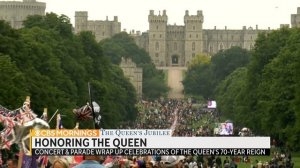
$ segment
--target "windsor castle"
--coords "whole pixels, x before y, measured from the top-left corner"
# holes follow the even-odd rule
[[[149,30],[143,33],[139,32],[130,33],[135,40],[138,46],[145,49],[150,55],[152,60],[157,67],[182,66],[187,66],[195,56],[201,53],[212,55],[223,49],[227,49],[233,46],[238,46],[249,50],[253,48],[256,39],[259,33],[271,31],[270,28],[266,30],[258,29],[258,25],[255,28],[243,26],[242,29],[236,30],[226,29],[203,29],[203,25],[204,19],[202,11],[199,11],[194,15],[189,14],[189,11],[186,11],[184,17],[184,25],[169,25],[166,10],[156,15],[152,9],[148,16]],[[79,32],[85,30],[92,31],[95,35],[96,39],[99,41],[115,34],[121,32],[121,25],[116,15],[112,21],[107,20],[95,20],[97,21],[88,20],[88,13],[85,11],[77,11],[75,14],[75,32]],[[300,6],[297,9],[297,14],[291,14],[291,27],[300,27]],[[280,27],[289,27],[289,25],[280,25]]]
[[[264,30],[258,29],[258,26],[254,27],[256,28],[243,26],[242,29],[237,30],[227,29],[227,26],[223,29],[203,29],[204,16],[202,11],[197,11],[194,15],[189,13],[189,11],[185,11],[184,17],[184,25],[168,25],[168,18],[166,10],[163,10],[162,13],[155,14],[153,10],[150,10],[148,17],[149,29],[147,32],[131,32],[130,34],[135,40],[138,46],[145,49],[149,54],[154,64],[158,67],[164,67],[177,66],[184,67],[188,65],[197,54],[203,54],[212,55],[223,49],[227,49],[233,46],[239,46],[249,50],[253,48],[256,39],[259,33],[271,31],[270,29]],[[46,3],[38,2],[35,0],[24,0],[22,1],[0,1],[0,20],[5,20],[14,28],[18,29],[23,27],[22,22],[30,15],[45,15]],[[88,11],[75,11],[75,19],[74,32],[78,33],[82,31],[90,31],[94,33],[97,41],[111,37],[116,34],[121,32],[121,25],[116,15],[111,21],[106,18],[106,20],[88,20]],[[141,87],[142,85],[142,69],[138,68],[131,60],[126,60],[122,59],[121,67],[126,75],[137,90],[138,97],[140,97],[142,93]],[[297,8],[297,13],[291,15],[291,27],[300,27],[300,7]],[[284,26],[289,27],[289,25],[281,25],[282,28]]]
[[[144,49],[148,52],[156,66],[187,66],[195,56],[201,53],[211,55],[221,50],[230,48],[232,46],[239,46],[246,49],[252,49],[259,32],[272,30],[265,30],[258,29],[258,25],[255,28],[243,26],[243,28],[238,30],[227,29],[226,27],[223,29],[203,29],[203,25],[204,19],[202,11],[198,11],[195,15],[189,14],[189,11],[185,11],[184,18],[184,25],[169,25],[166,10],[163,10],[162,13],[156,14],[151,9],[148,16],[149,30],[142,33],[138,32],[130,34],[135,40],[137,45]],[[0,1],[0,20],[7,20],[13,28],[21,28],[23,20],[25,20],[28,15],[45,15],[46,4],[35,0],[25,0],[21,1]],[[121,32],[121,25],[116,15],[112,21],[107,20],[88,20],[88,12],[84,11],[77,11],[75,14],[75,24],[74,29],[75,33],[82,31],[92,31],[98,41],[113,36],[113,35]],[[291,27],[300,27],[300,6],[297,9],[297,14],[291,14]],[[280,25],[283,26],[290,26],[288,25]]]

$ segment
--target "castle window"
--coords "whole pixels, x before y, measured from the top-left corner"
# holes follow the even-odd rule
[[[197,33],[196,38],[198,38],[198,34]]]
[[[211,46],[209,47],[210,53],[213,53],[213,47]]]
[[[153,38],[155,38],[155,34],[153,34]]]
[[[157,41],[155,47],[156,51],[160,50],[159,49],[159,43]]]
[[[192,51],[195,51],[195,42],[193,42],[192,45]]]
[[[192,37],[190,33],[190,39]]]
[[[160,38],[162,38],[162,34],[160,34]]]
[[[195,30],[195,26],[193,26],[193,30]]]
[[[159,53],[155,53],[155,56],[158,57],[159,57]]]
[[[250,38],[252,41],[252,36]]]
[[[194,58],[195,57],[195,53],[192,53],[192,58]]]
[[[174,50],[177,50],[177,43],[175,41],[174,46]]]
[[[250,50],[254,49],[254,48],[253,44],[250,44]]]
[[[220,50],[223,50],[223,44],[221,42],[220,46]]]
[[[157,31],[158,30],[158,26],[156,26]]]

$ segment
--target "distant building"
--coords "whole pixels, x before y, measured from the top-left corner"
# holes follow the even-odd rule
[[[256,24],[255,28],[243,26],[242,29],[235,30],[226,28],[222,29],[203,29],[203,25],[204,19],[202,11],[197,11],[196,15],[190,15],[188,10],[185,12],[184,19],[184,25],[168,25],[168,17],[165,10],[158,14],[154,14],[154,10],[150,10],[148,17],[149,27],[149,31],[141,33],[140,31],[130,31],[130,35],[135,39],[136,44],[140,47],[145,49],[149,54],[153,62],[157,66],[187,66],[195,56],[201,53],[212,55],[218,52],[218,51],[228,49],[233,46],[238,46],[245,49],[251,50],[254,46],[256,38],[260,32],[268,32],[273,31],[269,28],[262,31]],[[92,21],[88,20],[88,12],[75,12],[75,32],[86,31],[86,30],[91,31],[95,34],[97,41],[110,37],[117,33],[121,32],[121,24],[116,16],[115,16],[113,21],[108,21],[108,18],[104,21]],[[300,27],[300,8],[297,8],[297,14],[291,14],[291,21],[292,27]],[[289,24],[281,24],[280,27],[289,27]]]
[[[138,98],[142,98],[142,88],[143,74],[143,70],[142,68],[138,68],[134,62],[130,59],[126,59],[122,58],[122,60],[120,64],[120,66],[123,71],[125,76],[129,78],[130,81],[134,87],[136,91],[137,95]]]
[[[118,16],[114,16],[114,20],[113,21],[109,21],[107,16],[106,20],[98,20],[92,21],[94,20],[88,20],[88,12],[86,11],[76,11],[75,14],[75,33],[78,33],[82,31],[89,31],[93,32],[95,36],[97,41],[100,41],[106,38],[112,37],[114,35],[121,32],[121,24],[118,20]]]
[[[300,7],[298,7],[297,10],[297,14],[292,14],[291,17],[291,27],[293,28],[297,27],[300,28]]]
[[[35,1],[37,0],[25,0],[21,1],[0,1],[0,20],[4,20],[10,23],[11,27],[17,29],[22,28],[23,26],[23,21],[30,15],[45,15],[46,3],[40,2]]]
[[[190,15],[188,10],[185,12],[184,19],[184,25],[168,25],[168,17],[165,10],[157,15],[155,15],[153,10],[150,10],[148,17],[149,27],[149,31],[140,35],[133,35],[137,45],[148,51],[152,60],[156,66],[187,66],[197,54],[204,53],[211,55],[216,53],[221,50],[227,49],[233,46],[239,46],[246,49],[250,49],[254,47],[255,41],[259,32],[269,31],[271,30],[259,30],[257,25],[255,28],[244,26],[241,30],[230,30],[225,27],[225,29],[204,29],[202,27],[204,20],[202,11],[197,11],[196,15]]]

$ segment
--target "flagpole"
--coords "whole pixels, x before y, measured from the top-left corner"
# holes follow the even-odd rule
[[[91,89],[90,82],[88,82],[88,89],[89,93],[90,103],[92,109],[93,119],[94,125],[94,129],[96,129],[97,128],[98,130],[98,126],[96,125],[95,120],[95,114],[93,104],[92,94]]]

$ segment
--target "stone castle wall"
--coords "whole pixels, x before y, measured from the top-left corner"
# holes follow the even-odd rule
[[[292,14],[291,17],[291,27],[293,28],[298,27],[299,29],[300,25],[300,7],[298,7],[297,10],[297,14]]]
[[[0,20],[4,20],[8,22],[12,27],[13,28],[18,29],[23,27],[23,21],[30,15],[45,15],[46,3],[41,2],[37,2],[34,0],[25,0],[21,1],[0,1]]]
[[[138,98],[142,98],[142,94],[143,74],[143,69],[136,66],[136,64],[130,59],[126,59],[122,58],[122,60],[120,64],[121,69],[122,69],[124,74],[130,81],[134,87],[136,91],[137,95]]]
[[[106,38],[112,37],[113,35],[121,32],[121,24],[118,20],[118,16],[114,16],[114,20],[110,21],[109,21],[107,17],[106,20],[88,20],[88,12],[86,11],[76,11],[75,14],[75,33],[78,33],[82,31],[89,31],[93,32],[95,36],[97,41],[100,41]]]
[[[249,50],[253,48],[257,37],[260,32],[268,32],[272,30],[265,30],[258,29],[259,26],[246,28],[246,26],[239,30],[231,30],[226,27],[223,29],[202,29],[204,19],[202,11],[197,11],[196,15],[190,15],[188,10],[185,12],[184,19],[184,25],[167,25],[168,17],[165,10],[157,15],[155,15],[153,10],[151,9],[148,17],[149,27],[149,32],[141,36],[133,36],[138,46],[143,48],[148,51],[153,61],[156,66],[187,66],[195,56],[201,53],[212,55],[221,50],[227,49],[233,46],[239,46]]]

